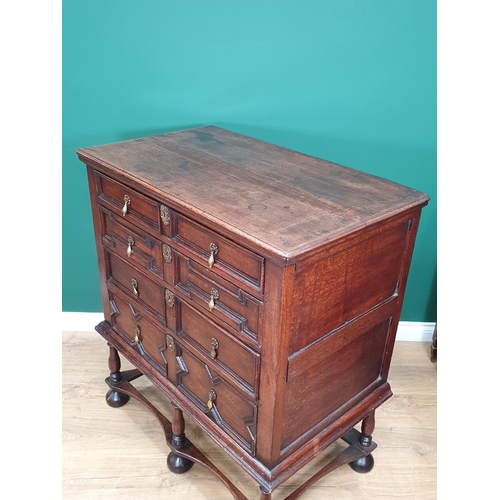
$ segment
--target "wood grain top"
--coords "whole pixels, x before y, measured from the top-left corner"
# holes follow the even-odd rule
[[[427,204],[429,197],[424,193],[384,179],[213,126],[207,126],[172,133],[81,149],[76,152],[82,161],[96,162],[149,185],[157,194],[181,207],[191,210],[281,256],[290,257],[406,209]]]

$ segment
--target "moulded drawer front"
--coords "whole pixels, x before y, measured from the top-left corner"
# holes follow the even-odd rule
[[[192,300],[211,319],[234,331],[239,336],[246,340],[250,340],[253,345],[258,345],[260,315],[262,302],[238,287],[223,279],[213,280],[204,276],[199,264],[181,255],[177,255],[178,269],[175,286]]]
[[[195,309],[180,301],[179,306],[179,328],[178,335],[186,337],[187,342],[193,344],[202,351],[205,356],[211,359],[214,364],[218,365],[248,391],[254,395],[256,383],[259,355],[249,348],[229,335],[221,328],[207,319]]]
[[[100,206],[100,212],[102,224],[102,242],[110,251],[116,254],[139,267],[152,272],[160,277],[163,277],[162,254],[161,245],[160,241],[150,236],[149,234],[123,219],[121,221],[120,216]]]
[[[146,229],[152,229],[156,233],[158,230],[158,203],[123,184],[111,179],[104,175],[96,172],[96,177],[98,189],[98,200],[99,202],[116,211],[125,219],[130,221]]]
[[[240,283],[246,288],[261,294],[263,282],[263,270],[264,258],[240,246],[217,233],[177,213],[175,224],[171,234],[172,240],[178,244],[182,251],[192,256],[201,263],[205,269],[211,270],[232,282]]]
[[[116,293],[110,292],[111,326],[132,346],[164,373],[166,363],[162,351],[164,348],[166,332],[155,325],[141,311],[133,302]]]
[[[107,253],[108,274],[108,282],[119,286],[125,291],[143,307],[147,309],[154,315],[156,319],[162,323],[166,324],[166,311],[165,288],[157,284],[142,273],[130,266],[125,262],[111,253]]]
[[[255,454],[257,411],[257,406],[242,395],[221,378],[217,372],[210,368],[187,349],[177,344],[177,361],[178,365],[177,384],[178,388],[208,416],[212,419],[230,436],[249,452],[253,455]]]

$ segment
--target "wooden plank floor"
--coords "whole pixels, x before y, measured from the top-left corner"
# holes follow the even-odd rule
[[[111,409],[105,402],[108,348],[104,340],[95,332],[63,332],[63,380],[62,491],[64,499],[93,499],[118,500],[155,499],[183,500],[192,499],[229,500],[233,498],[219,480],[203,467],[196,465],[185,475],[173,475],[166,467],[166,456],[169,451],[160,427],[153,415],[140,403],[132,399],[123,408]],[[437,477],[436,442],[437,429],[436,406],[436,364],[429,360],[429,343],[397,342],[389,378],[394,396],[377,410],[374,440],[379,446],[374,452],[375,468],[368,474],[356,474],[347,466],[338,469],[318,482],[301,497],[305,500],[325,499],[346,500],[365,500],[403,498],[421,500],[435,500]],[[250,499],[259,499],[258,485],[216,445],[186,418],[186,434],[236,485]],[[273,493],[273,500],[281,500],[346,446],[342,444],[334,444]],[[172,416],[169,401],[142,377],[133,383],[171,420]],[[128,369],[132,366],[124,359],[121,369]]]

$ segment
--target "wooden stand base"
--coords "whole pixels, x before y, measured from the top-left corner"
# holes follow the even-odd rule
[[[182,474],[191,469],[195,462],[211,470],[226,486],[236,500],[249,500],[237,487],[184,436],[184,422],[181,410],[174,405],[174,419],[172,423],[143,395],[130,383],[143,375],[138,369],[121,372],[115,370],[105,381],[110,388],[105,399],[111,407],[123,406],[132,397],[143,403],[153,414],[159,422],[165,435],[166,442],[171,451],[167,459],[167,464],[170,471],[177,474]],[[291,494],[287,496],[285,500],[294,500],[298,498],[314,483],[332,471],[343,465],[348,464],[357,472],[369,472],[373,467],[374,462],[371,453],[377,446],[367,433],[373,430],[374,422],[373,413],[363,421],[362,433],[353,428],[340,438],[350,445],[336,457]],[[267,491],[261,486],[261,495],[260,500],[271,500],[271,491]]]

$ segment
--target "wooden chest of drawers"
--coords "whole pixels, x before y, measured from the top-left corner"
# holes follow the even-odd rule
[[[387,379],[421,209],[430,199],[421,192],[370,175],[210,126],[78,150],[78,157],[87,165],[105,320],[95,328],[110,345],[108,404],[123,406],[131,395],[139,399],[158,417],[172,450],[167,461],[172,472],[185,473],[195,461],[212,469],[239,499],[245,498],[224,475],[185,438],[183,412],[213,438],[260,484],[263,498],[339,437],[349,443],[343,454],[288,498],[295,498],[316,479],[346,462],[362,473],[372,469],[374,410],[392,395]],[[172,424],[130,384],[141,374],[147,377],[171,399],[175,409]],[[131,361],[138,369],[121,373],[118,352]],[[361,433],[353,427],[363,420]]]

